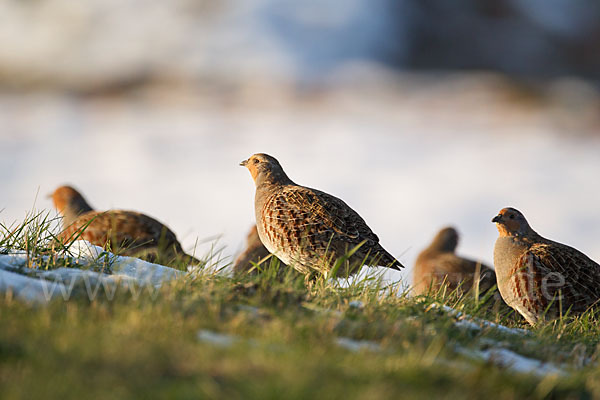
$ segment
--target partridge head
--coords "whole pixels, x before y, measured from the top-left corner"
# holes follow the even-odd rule
[[[51,195],[54,206],[63,217],[63,224],[66,226],[71,224],[78,216],[90,211],[93,211],[93,209],[79,192],[71,186],[64,185],[57,188]]]

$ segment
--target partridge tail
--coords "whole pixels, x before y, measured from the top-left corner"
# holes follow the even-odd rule
[[[398,260],[385,250],[386,249],[381,248],[381,249],[377,254],[378,262],[376,263],[380,266],[382,266],[396,270],[400,270],[405,267]]]

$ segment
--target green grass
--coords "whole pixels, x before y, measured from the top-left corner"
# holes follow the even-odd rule
[[[314,398],[373,399],[402,398],[600,398],[600,370],[594,366],[599,355],[600,330],[597,316],[591,312],[573,320],[565,318],[531,329],[520,316],[472,299],[462,299],[451,293],[435,293],[417,298],[406,297],[399,285],[384,286],[376,275],[344,285],[320,277],[308,283],[296,273],[277,273],[278,264],[270,263],[261,274],[229,277],[221,271],[226,265],[219,262],[197,274],[164,285],[158,292],[135,296],[121,289],[111,301],[101,295],[91,302],[81,291],[68,301],[59,299],[45,306],[27,304],[13,299],[9,293],[0,293],[0,398],[147,398],[310,399]],[[458,350],[481,350],[498,346],[563,367],[564,375],[540,376],[516,373],[491,362],[476,361]],[[445,304],[470,315],[509,326],[529,329],[530,335],[511,335],[486,326],[477,331],[456,326],[457,318],[437,306]],[[35,254],[52,251],[40,237],[52,238],[43,230],[27,224],[11,241],[13,250],[25,245]],[[377,344],[374,350],[351,351],[336,343],[340,337]],[[232,344],[223,346],[197,338],[201,330],[230,336]],[[5,232],[0,247],[8,247]]]

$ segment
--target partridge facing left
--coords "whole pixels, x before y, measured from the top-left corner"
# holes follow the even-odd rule
[[[491,220],[496,224],[499,234],[494,251],[494,262],[500,293],[507,304],[521,314],[532,326],[546,318],[553,318],[568,311],[572,315],[576,315],[597,304],[600,299],[600,266],[581,252],[569,246],[546,239],[533,230],[521,212],[513,208],[504,208]]]
[[[177,260],[187,263],[200,263],[198,260],[184,252],[174,233],[166,226],[153,218],[137,212],[121,210],[95,211],[77,190],[69,186],[61,186],[54,191],[52,195],[53,204],[63,217],[63,230],[58,237],[62,240],[67,241],[78,238],[86,240],[93,244],[103,247],[109,244],[112,251],[121,255],[140,257],[149,261],[165,263]]]
[[[403,266],[379,244],[379,239],[356,212],[340,199],[324,192],[295,184],[285,173],[279,162],[273,157],[266,154],[259,153],[240,163],[248,169],[256,185],[255,202],[255,211],[258,234],[265,247],[287,265],[291,266],[301,273],[306,274],[317,272],[327,275],[348,275],[357,272],[362,265],[383,266],[398,270]],[[333,271],[334,266],[339,269]]]

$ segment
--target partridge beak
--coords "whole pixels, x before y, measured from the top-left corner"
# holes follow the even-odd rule
[[[244,166],[245,168],[246,164],[247,166],[248,160],[244,160],[239,163],[240,166]]]
[[[492,221],[493,223],[497,223],[501,222],[502,218],[502,215],[499,214],[493,218]]]

